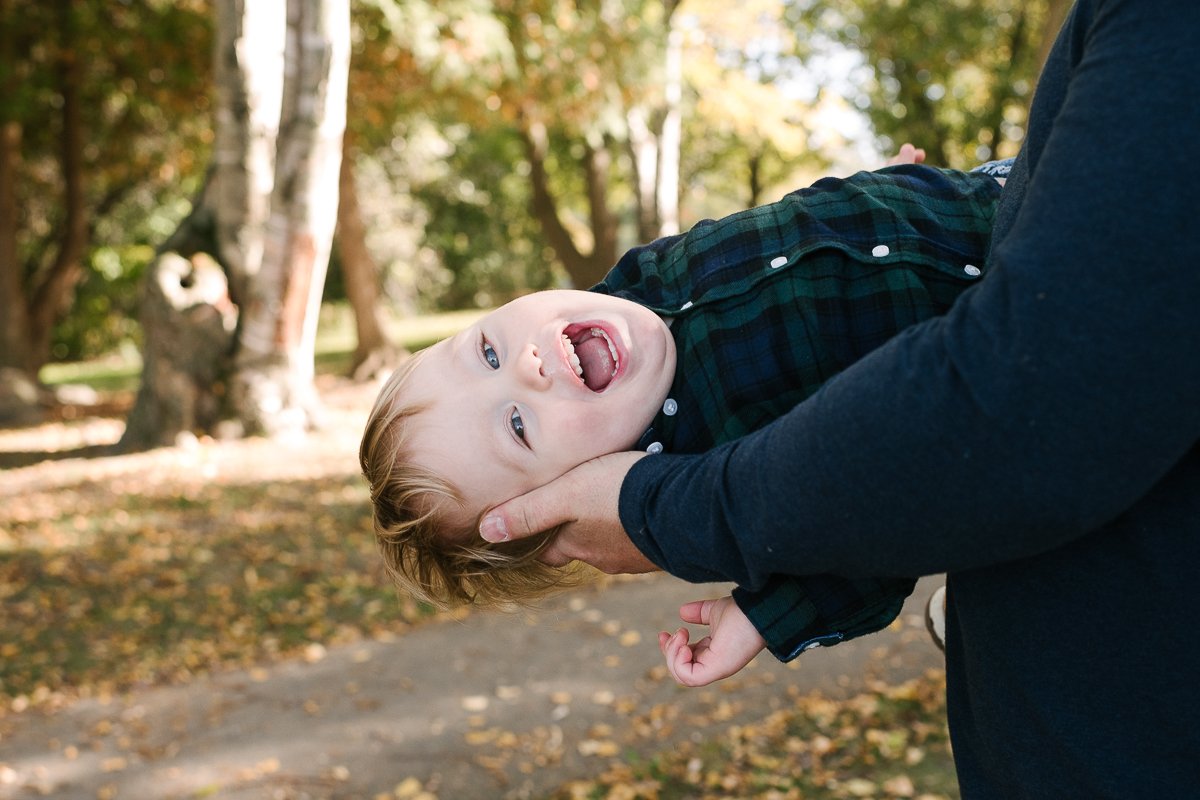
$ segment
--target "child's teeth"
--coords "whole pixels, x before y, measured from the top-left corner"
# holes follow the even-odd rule
[[[612,374],[615,376],[619,368],[619,358],[617,349],[611,338],[602,328],[592,328],[588,331],[591,338],[598,337],[602,338],[608,347],[612,362]],[[568,360],[578,377],[583,378],[584,370],[575,350],[575,345],[568,334],[561,334]]]
[[[578,377],[583,377],[583,369],[579,359],[575,352],[573,343],[566,334],[562,334],[563,341],[568,354],[568,360]]]

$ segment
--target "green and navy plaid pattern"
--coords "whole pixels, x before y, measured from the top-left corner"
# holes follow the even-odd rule
[[[787,412],[840,371],[909,325],[942,313],[982,275],[999,187],[992,177],[907,164],[843,179],[825,179],[774,203],[696,225],[691,231],[630,250],[593,290],[633,300],[670,319],[678,356],[669,414],[661,410],[642,444],[669,452],[694,453],[750,433]],[[827,576],[800,578],[779,576],[753,591],[738,589],[738,602],[760,629],[774,654],[787,659],[814,643],[831,643],[877,630],[893,620],[914,582],[908,579],[848,580]]]

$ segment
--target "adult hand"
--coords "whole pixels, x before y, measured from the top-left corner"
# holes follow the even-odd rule
[[[564,525],[540,559],[551,566],[561,566],[573,560],[583,561],[609,574],[653,572],[659,568],[646,558],[629,539],[620,522],[618,508],[620,490],[624,477],[635,462],[647,454],[640,452],[621,452],[588,461],[548,484],[495,507],[484,516],[480,526],[480,534],[486,541],[499,542],[519,539]]]
[[[691,687],[702,686],[733,675],[747,665],[765,646],[765,642],[753,625],[729,595],[719,599],[689,602],[680,608],[680,617],[685,622],[710,626],[710,634],[689,645],[689,631],[682,627],[673,634],[659,632],[659,645],[669,671],[679,684]]]

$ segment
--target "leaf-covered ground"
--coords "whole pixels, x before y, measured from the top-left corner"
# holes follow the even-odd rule
[[[0,708],[20,708],[116,691],[140,684],[184,680],[213,668],[251,665],[389,631],[394,633],[431,614],[431,609],[398,597],[380,574],[363,483],[356,473],[357,432],[361,430],[361,390],[348,387],[332,395],[329,430],[299,443],[202,441],[135,455],[80,458],[119,437],[121,423],[113,418],[66,421],[18,431],[0,431],[0,465],[10,465],[0,482],[0,596],[5,618],[0,630]]]
[[[726,727],[706,726],[704,737],[650,757],[634,757],[623,763],[615,763],[594,779],[566,783],[549,800],[832,800],[836,798],[917,798],[921,800],[942,800],[959,797],[945,723],[944,674],[939,672],[895,686],[875,681],[866,692],[846,700],[832,700],[817,694],[791,697],[792,704],[752,722]]]

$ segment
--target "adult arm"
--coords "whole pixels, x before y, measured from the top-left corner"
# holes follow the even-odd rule
[[[1093,23],[1060,53],[1072,75],[1052,128],[1026,156],[1029,179],[1023,202],[994,246],[989,275],[944,316],[909,329],[838,376],[815,395],[767,428],[701,456],[644,458],[631,467],[620,492],[620,517],[633,541],[652,561],[682,578],[714,570],[746,587],[761,586],[769,574],[916,575],[998,563],[1046,551],[1092,531],[1133,504],[1172,468],[1200,436],[1200,346],[1196,342],[1200,287],[1193,230],[1200,173],[1194,138],[1200,127],[1200,104],[1190,69],[1199,54],[1193,30],[1179,22],[1195,13],[1188,2],[1092,2]]]

